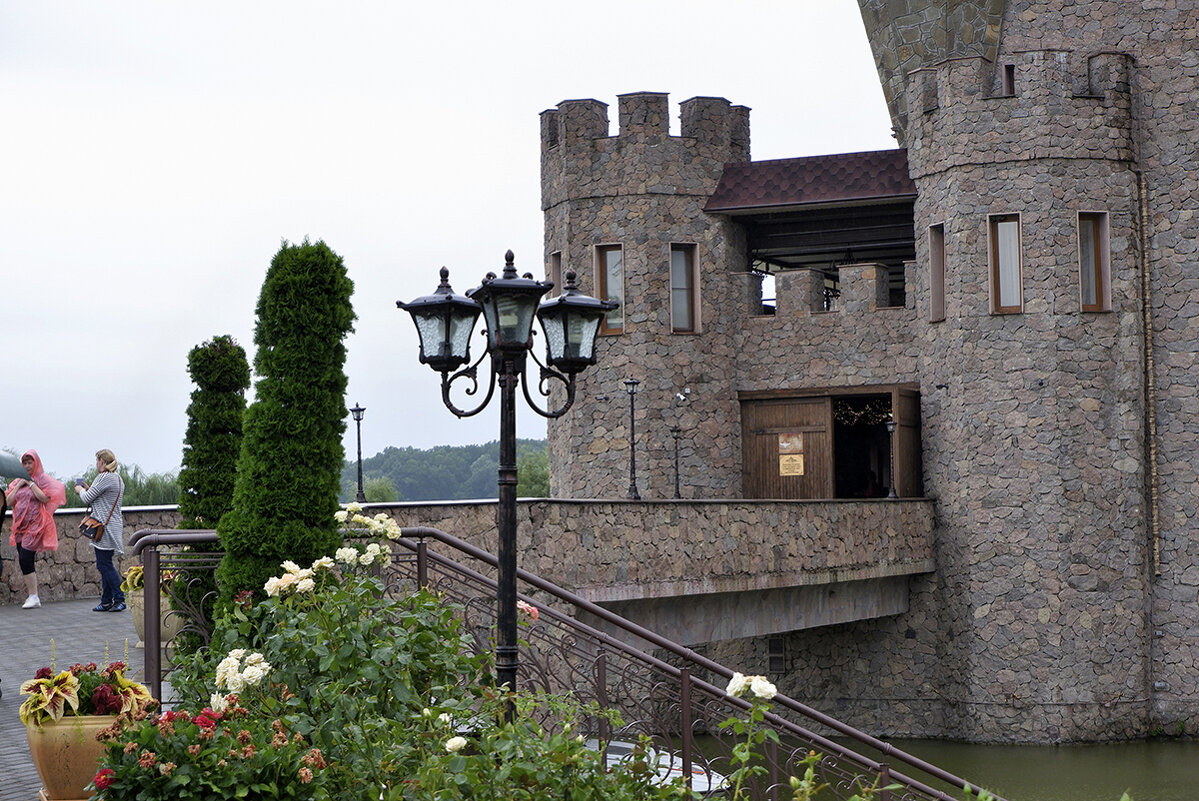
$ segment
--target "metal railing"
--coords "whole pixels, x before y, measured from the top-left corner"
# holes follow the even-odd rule
[[[734,671],[526,571],[518,570],[518,579],[529,591],[518,596],[539,609],[538,619],[524,630],[517,686],[561,693],[617,710],[625,723],[611,732],[601,720],[589,735],[601,740],[636,740],[639,735],[649,736],[668,764],[682,767],[682,776],[700,778],[708,787],[719,788],[721,775],[729,773],[733,742],[719,729],[719,723],[748,709],[749,703],[726,695],[723,688],[700,676],[727,683]],[[822,755],[816,771],[833,799],[847,799],[863,787],[899,785],[902,789],[879,792],[880,801],[958,801],[958,797],[932,786],[936,781],[976,796],[982,788],[795,700],[779,694],[765,720],[779,734],[781,746],[769,746],[765,755],[766,777],[751,788],[758,799],[790,798],[789,779],[812,750]],[[478,649],[488,651],[495,618],[495,578],[428,548],[432,540],[479,564],[482,571],[494,571],[496,557],[435,528],[404,528],[398,544],[410,552],[408,558],[393,558],[393,578],[435,590],[461,605]],[[614,636],[559,611],[571,607],[623,636]],[[882,755],[882,761],[863,755],[831,738],[836,735]],[[627,642],[647,643],[658,655],[645,652]],[[817,727],[829,732],[828,736],[812,730]]]
[[[562,694],[618,712],[622,722],[614,728],[604,717],[590,722],[585,735],[604,743],[650,737],[660,760],[695,786],[718,792],[731,768],[733,742],[718,724],[749,709],[747,701],[727,696],[722,687],[734,671],[532,574],[518,569],[517,578],[525,592],[517,596],[538,609],[538,618],[523,628],[517,686]],[[900,787],[878,792],[878,801],[959,801],[959,797],[934,787],[936,783],[977,796],[982,790],[969,782],[782,694],[775,696],[765,722],[779,734],[780,745],[766,744],[764,776],[748,784],[755,798],[776,801],[792,796],[788,777],[802,770],[801,763],[812,751],[821,755],[816,772],[827,788],[821,798],[846,799],[864,787]],[[385,579],[391,592],[425,586],[459,605],[478,652],[493,653],[497,557],[436,528],[404,527]],[[145,565],[146,602],[145,675],[154,696],[161,698],[164,663],[158,625],[161,574],[167,570],[189,570],[187,581],[171,580],[173,611],[188,616],[186,630],[208,643],[212,627],[203,614],[206,594],[194,599],[191,590],[178,595],[174,590],[193,587],[194,575],[214,569],[221,555],[210,548],[217,540],[213,531],[143,530],[130,540]],[[579,621],[578,616],[591,618],[608,632]],[[881,760],[864,755],[852,748],[877,752]],[[443,546],[448,553],[431,551],[430,542]],[[839,737],[856,745],[848,747],[830,737]]]
[[[144,570],[144,679],[153,697],[168,702],[163,696],[164,679],[168,676],[176,638],[193,638],[192,647],[206,647],[212,636],[211,608],[216,596],[215,571],[222,555],[217,546],[218,540],[215,530],[142,529],[131,536],[130,544],[133,555],[140,556]],[[164,628],[171,632],[170,641],[162,642]]]

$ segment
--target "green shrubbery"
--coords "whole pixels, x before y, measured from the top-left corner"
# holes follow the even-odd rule
[[[345,461],[342,440],[347,412],[344,400],[346,387],[344,338],[352,329],[354,314],[350,301],[353,288],[341,258],[322,242],[297,245],[284,244],[272,260],[257,305],[254,370],[257,377],[255,400],[246,411],[232,505],[217,527],[225,554],[217,574],[222,606],[226,608],[234,595],[244,590],[259,590],[285,558],[307,563],[333,551],[340,539],[332,518],[338,507],[338,475]]]
[[[246,406],[244,391],[250,387],[250,372],[245,351],[232,337],[225,335],[216,337],[192,349],[188,355],[188,371],[197,388],[191,394],[179,482],[179,529],[214,528],[231,505],[238,458],[241,446],[243,417]]]

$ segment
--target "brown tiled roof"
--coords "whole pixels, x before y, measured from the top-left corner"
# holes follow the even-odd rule
[[[916,188],[908,173],[906,149],[887,150],[789,159],[726,164],[718,186],[704,208],[709,212],[723,212],[908,197],[916,197]]]

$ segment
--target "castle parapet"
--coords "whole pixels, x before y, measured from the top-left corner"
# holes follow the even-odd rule
[[[890,306],[889,272],[884,265],[866,263],[841,266],[838,271],[839,297],[830,310],[845,314],[862,314],[885,308],[895,308]],[[825,275],[820,270],[800,269],[784,271],[777,274],[775,283],[776,311],[777,316],[808,316],[825,313]]]
[[[619,96],[618,115],[620,130],[616,136],[609,136],[608,105],[596,100],[569,100],[541,114],[542,174],[543,210],[571,198],[642,194],[711,195],[726,163],[749,160],[749,108],[733,106],[724,98],[696,97],[681,103],[681,136],[669,135],[669,101],[667,93],[641,92]]]
[[[1129,87],[1131,56],[1121,53],[1099,53],[1084,57],[1067,50],[1038,50],[1010,53],[998,67],[984,58],[959,58],[910,73],[908,87],[908,158],[913,179],[966,164],[1012,162],[1040,158],[1081,158],[1126,161],[1133,160],[1131,98]]]

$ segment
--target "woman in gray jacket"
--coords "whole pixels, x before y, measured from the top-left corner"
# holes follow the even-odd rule
[[[98,475],[92,484],[77,483],[75,488],[83,502],[91,505],[91,516],[105,523],[104,535],[100,540],[92,543],[101,580],[102,593],[100,602],[92,611],[103,612],[120,612],[126,609],[125,596],[121,589],[121,578],[114,564],[115,554],[124,554],[123,539],[123,519],[120,504],[123,493],[123,484],[117,472],[118,464],[113,451],[106,449],[96,452]]]

